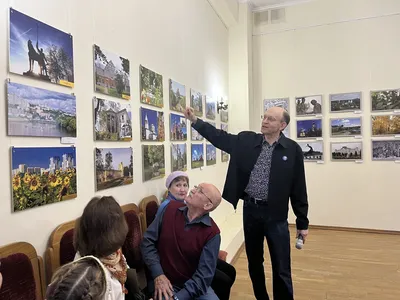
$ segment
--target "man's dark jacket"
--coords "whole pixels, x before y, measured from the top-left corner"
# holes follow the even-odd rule
[[[309,222],[307,217],[308,211],[308,201],[305,176],[303,154],[301,147],[294,141],[286,137],[282,134],[273,152],[269,182],[268,203],[268,209],[270,220],[284,220],[288,218],[288,203],[290,197],[293,210],[297,218],[296,223],[297,229],[307,229]],[[196,123],[191,126],[196,130],[206,139],[216,147],[230,154],[230,160],[222,197],[232,204],[235,209],[239,200],[244,198],[245,194],[245,190],[249,181],[251,172],[261,152],[264,137],[261,133],[257,133],[249,131],[243,131],[236,135],[230,134],[222,130],[217,129],[210,124],[198,118]]]

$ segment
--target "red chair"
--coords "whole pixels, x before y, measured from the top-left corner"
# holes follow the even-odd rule
[[[142,220],[142,232],[144,233],[147,229],[150,224],[154,221],[157,211],[159,207],[159,203],[156,196],[152,195],[142,199],[142,200],[139,205],[140,211],[143,215]]]
[[[24,242],[19,242],[0,247],[0,271],[3,277],[3,283],[0,292],[0,300],[43,300],[44,298],[46,285],[45,286],[43,260],[37,253],[35,249],[31,244]]]

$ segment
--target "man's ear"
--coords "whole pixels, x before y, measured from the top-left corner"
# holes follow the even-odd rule
[[[204,204],[204,210],[209,211],[213,208],[213,203],[212,205],[209,201],[208,203]]]

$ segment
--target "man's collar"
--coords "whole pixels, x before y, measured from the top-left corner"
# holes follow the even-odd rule
[[[183,212],[185,216],[187,221],[192,224],[197,223],[201,223],[205,224],[205,225],[210,227],[212,224],[211,225],[211,220],[209,214],[210,213],[207,213],[202,216],[197,218],[191,222],[189,222],[188,213],[188,208],[187,206],[183,206],[179,208],[178,209]]]
[[[277,141],[277,144],[279,144],[283,146],[284,148],[288,148],[289,147],[288,140],[284,134],[282,133],[281,133]],[[262,145],[265,140],[265,138],[263,134],[260,134],[257,143],[253,146],[255,147],[262,146]]]

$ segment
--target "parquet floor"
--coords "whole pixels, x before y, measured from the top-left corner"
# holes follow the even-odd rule
[[[309,236],[302,250],[297,250],[294,246],[294,239],[292,239],[292,275],[296,300],[400,300],[400,235],[396,235],[373,233],[366,233],[317,229],[310,230]],[[246,252],[243,250],[234,264],[237,271],[237,277],[231,293],[231,300],[247,300],[254,299],[251,282],[248,274]],[[265,243],[265,267],[267,282],[267,289],[272,300],[271,269],[268,248]]]

